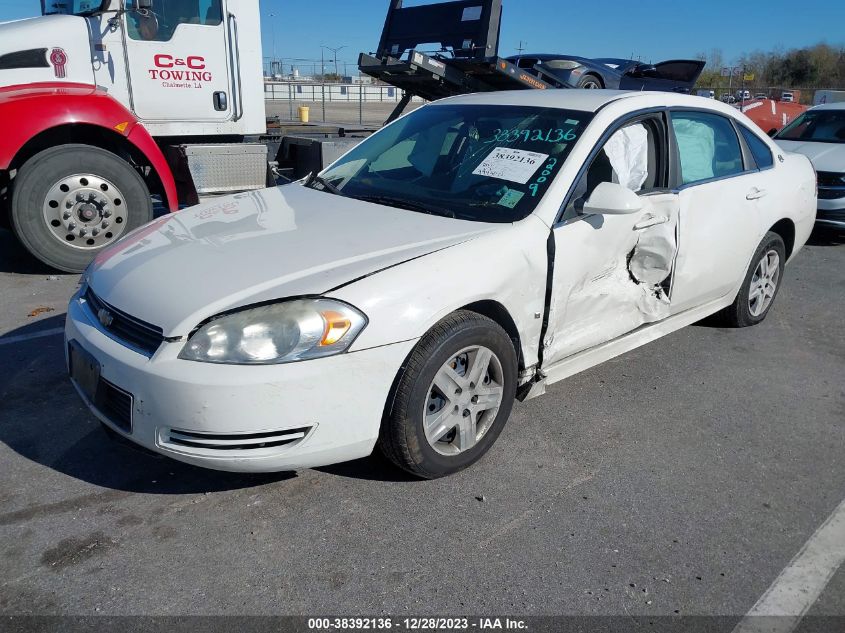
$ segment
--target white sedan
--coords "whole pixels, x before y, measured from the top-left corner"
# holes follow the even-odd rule
[[[845,103],[832,103],[811,108],[783,129],[773,138],[786,151],[800,153],[810,158],[817,172],[818,184],[818,210],[817,223],[845,230]]]
[[[422,477],[439,477],[465,468],[485,454],[502,431],[515,400],[541,395],[548,385],[716,313],[736,327],[760,323],[771,309],[787,263],[802,247],[813,228],[816,206],[814,171],[806,157],[784,153],[734,108],[711,100],[674,94],[600,91],[527,91],[466,96],[444,100],[414,111],[365,140],[321,174],[291,185],[229,197],[164,217],[132,233],[96,258],[69,305],[66,332],[69,372],[80,395],[107,428],[147,448],[182,461],[225,471],[277,471],[312,467],[368,456],[377,445],[397,465]]]

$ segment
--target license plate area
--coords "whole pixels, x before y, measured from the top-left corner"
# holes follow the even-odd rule
[[[75,341],[71,340],[68,344],[69,370],[70,376],[91,404],[96,404],[97,391],[100,380],[100,364],[91,354],[86,351]]]

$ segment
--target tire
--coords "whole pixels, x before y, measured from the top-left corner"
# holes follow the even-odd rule
[[[81,272],[98,252],[135,228],[153,220],[153,213],[149,190],[138,172],[128,163],[112,153],[96,147],[78,144],[68,144],[45,150],[32,157],[21,167],[12,183],[10,214],[13,231],[25,248],[34,256],[49,266],[65,272]]]
[[[596,76],[591,74],[587,74],[582,77],[579,81],[576,87],[579,89],[601,89],[604,87],[602,82],[600,78]]]
[[[721,313],[722,321],[730,327],[746,327],[755,325],[763,321],[773,305],[782,282],[786,258],[784,241],[777,233],[767,232],[754,254],[742,285],[734,302]],[[763,300],[758,292],[764,288]],[[765,264],[765,270],[761,268]],[[756,295],[757,299],[752,298]]]
[[[421,478],[432,479],[455,473],[475,463],[489,450],[501,432],[510,414],[516,393],[517,373],[517,358],[513,342],[497,323],[477,313],[462,310],[449,315],[432,328],[420,341],[411,353],[397,379],[392,405],[388,408],[382,424],[378,445],[382,453],[400,468]],[[459,382],[447,381],[450,389],[459,384],[463,387],[445,397],[434,383],[436,376],[440,384],[448,363]],[[444,422],[431,432],[432,436],[442,436],[439,441],[430,440],[425,431],[425,420],[433,420],[439,415]],[[482,349],[490,353],[486,372],[475,384],[473,368],[485,366],[475,364],[487,355]],[[502,398],[494,408],[493,403],[499,394]],[[459,429],[472,429],[464,434]]]

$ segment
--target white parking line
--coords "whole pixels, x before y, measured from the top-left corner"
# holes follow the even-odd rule
[[[735,628],[733,633],[788,633],[796,628],[802,618],[816,601],[845,559],[845,501],[843,501],[805,544],[779,576]]]
[[[39,338],[61,334],[64,332],[64,328],[52,328],[52,329],[26,334],[3,338],[0,338],[0,346],[26,341]]]

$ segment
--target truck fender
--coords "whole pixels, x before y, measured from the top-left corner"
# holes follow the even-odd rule
[[[95,86],[75,83],[45,82],[0,88],[0,120],[6,123],[3,137],[0,141],[0,171],[9,169],[18,154],[30,140],[47,131],[64,126],[83,125],[99,127],[122,136],[131,145],[144,156],[155,171],[162,185],[166,204],[171,211],[178,210],[178,199],[175,181],[171,169],[158,145],[133,114],[104,90]]]

